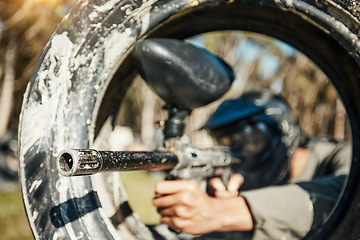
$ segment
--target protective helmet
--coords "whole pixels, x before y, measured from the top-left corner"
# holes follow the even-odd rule
[[[273,93],[269,90],[253,90],[246,93],[237,99],[229,100],[224,101],[213,114],[203,128],[209,129],[212,135],[218,140],[222,139],[230,145],[231,152],[234,158],[239,159],[238,163],[233,165],[233,171],[241,173],[244,177],[245,181],[240,190],[253,189],[266,186],[285,183],[290,178],[290,163],[293,153],[296,148],[300,132],[298,125],[292,119],[289,106],[283,98]]]

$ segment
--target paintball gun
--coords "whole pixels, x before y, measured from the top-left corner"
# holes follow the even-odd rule
[[[87,175],[105,171],[157,170],[168,170],[172,178],[188,179],[198,177],[210,177],[215,175],[215,170],[229,165],[232,161],[228,148],[219,146],[210,148],[202,149],[192,145],[183,136],[185,124],[184,120],[191,112],[195,108],[203,106],[221,97],[230,87],[234,78],[234,74],[230,66],[220,58],[206,50],[195,46],[187,42],[175,39],[152,38],[138,43],[133,50],[132,56],[138,72],[147,83],[167,104],[166,108],[170,114],[162,130],[163,139],[158,150],[137,152],[125,151],[114,152],[110,151],[98,151],[94,149],[68,149],[61,151],[57,159],[57,168],[61,175],[68,176]]]

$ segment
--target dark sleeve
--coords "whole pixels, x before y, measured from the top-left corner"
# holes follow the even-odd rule
[[[344,187],[347,176],[345,175],[340,175],[336,176],[332,175],[319,178],[316,178],[310,182],[297,183],[298,185],[306,191],[307,191],[309,195],[312,202],[314,212],[312,225],[311,230],[309,234],[317,230],[324,224],[335,205]]]
[[[352,151],[351,144],[345,143],[340,144],[336,144],[332,151],[328,152],[326,150],[326,144],[324,144],[317,149],[319,157],[323,153],[322,159],[324,159],[321,164],[317,173],[311,181],[296,183],[309,194],[313,207],[313,222],[309,234],[319,229],[325,222],[328,218],[339,198],[345,186],[346,181],[351,165],[351,159]],[[331,146],[329,143],[327,147]]]

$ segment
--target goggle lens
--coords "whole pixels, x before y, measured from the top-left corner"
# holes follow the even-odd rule
[[[230,135],[230,146],[233,152],[236,152],[240,154],[240,156],[246,159],[250,158],[254,158],[261,155],[270,150],[271,142],[273,138],[273,135],[268,125],[265,122],[259,121],[257,122],[252,122],[248,123],[237,129],[234,133]]]

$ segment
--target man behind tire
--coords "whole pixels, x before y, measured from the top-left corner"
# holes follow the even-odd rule
[[[215,239],[219,238],[236,239],[300,239],[310,235],[319,229],[329,216],[343,188],[351,163],[351,144],[333,142],[326,140],[318,140],[305,138],[299,128],[292,120],[287,103],[279,96],[267,90],[255,90],[247,93],[237,99],[224,101],[211,117],[205,126],[220,143],[229,145],[234,158],[239,159],[239,163],[232,166],[233,174],[225,187],[219,178],[210,179],[210,184],[214,191],[214,198],[202,191],[195,181],[163,181],[156,184],[155,192],[162,197],[155,198],[153,202],[161,216],[160,221],[177,231],[197,235],[202,235],[199,239]]]

